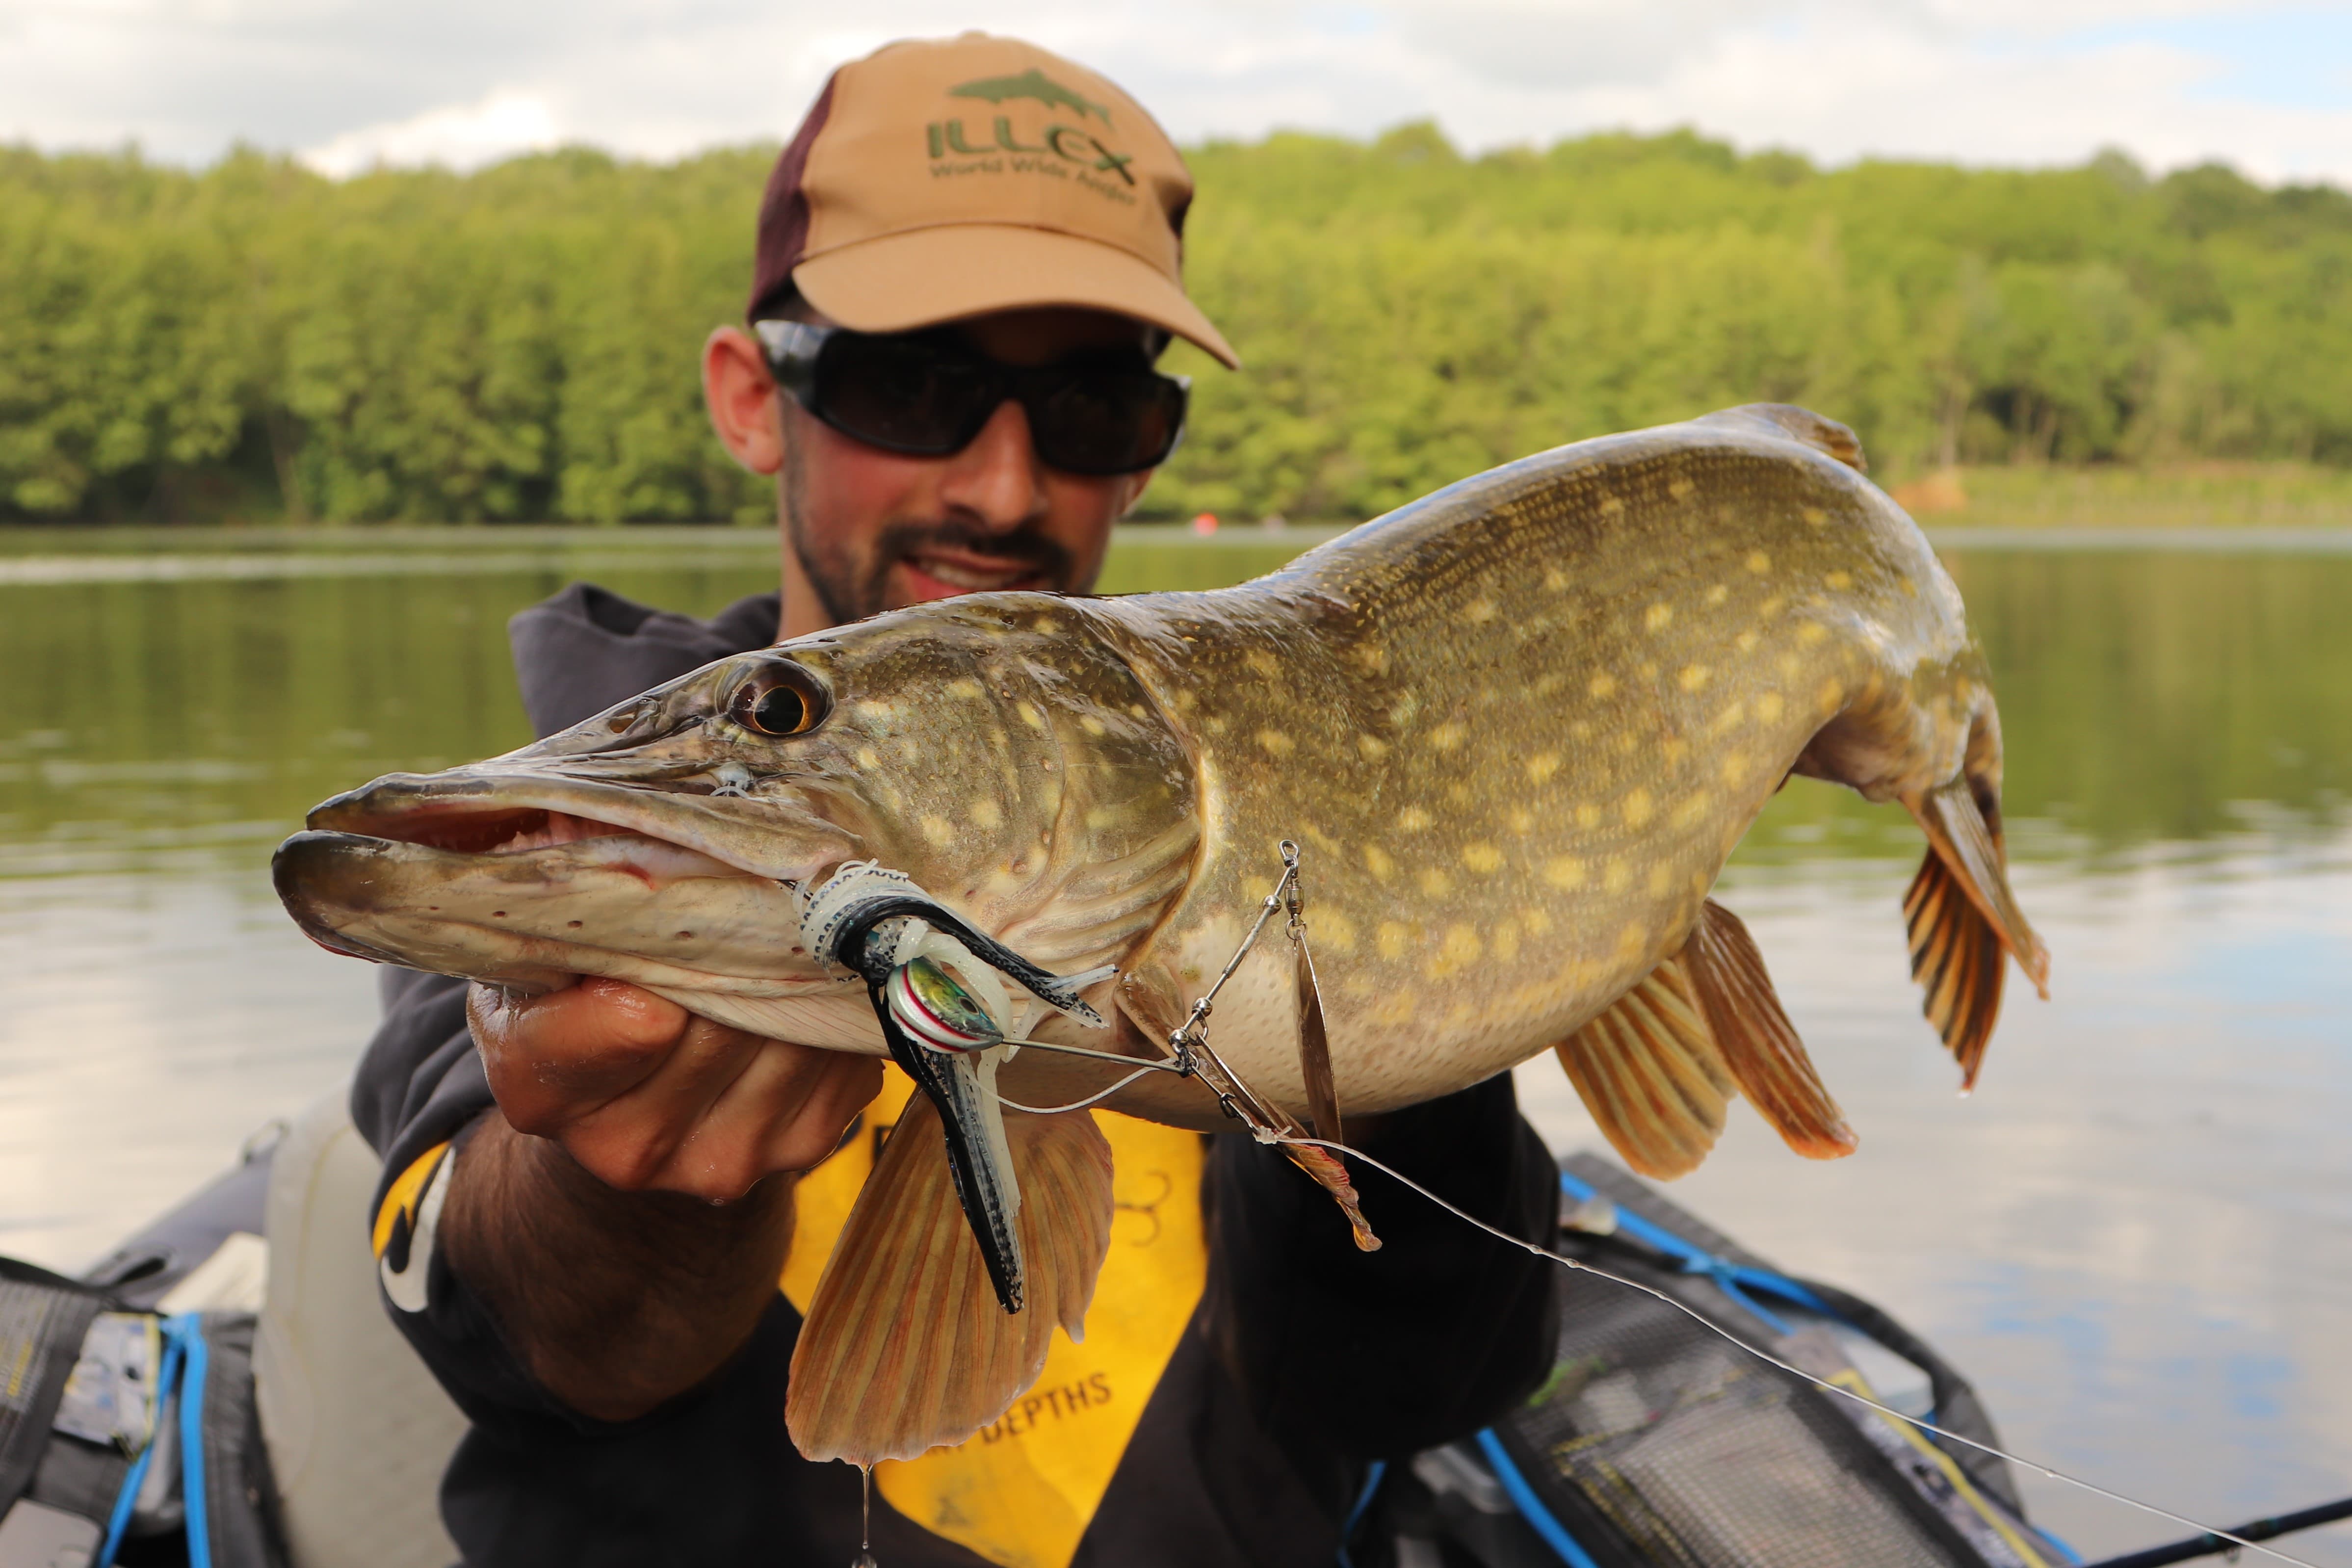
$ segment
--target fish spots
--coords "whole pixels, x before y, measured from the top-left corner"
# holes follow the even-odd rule
[[[1387,672],[1389,658],[1386,648],[1378,644],[1367,642],[1354,649],[1353,658],[1366,673],[1376,676]]]
[[[1042,732],[1047,728],[1044,715],[1034,704],[1025,700],[1016,703],[1016,711],[1023,721],[1034,731]]]
[[[1673,872],[1670,867],[1664,865],[1652,867],[1645,879],[1646,891],[1653,897],[1661,897],[1669,891],[1673,883]]]
[[[1379,762],[1388,754],[1390,748],[1387,742],[1371,734],[1362,733],[1357,737],[1357,746],[1360,755],[1368,762]]]
[[[1710,726],[1712,731],[1718,734],[1738,727],[1747,721],[1747,711],[1744,700],[1735,700],[1717,713]]]
[[[1825,526],[1828,521],[1828,514],[1822,507],[1807,506],[1801,509],[1801,516],[1807,525],[1817,529]]]
[[[1397,868],[1392,857],[1378,845],[1367,845],[1363,852],[1363,859],[1367,869],[1376,881],[1385,883],[1392,879]]]
[[[1807,621],[1798,628],[1797,640],[1801,647],[1815,647],[1828,639],[1829,629],[1817,621]]]
[[[1785,601],[1781,596],[1773,595],[1763,601],[1758,607],[1758,618],[1761,620],[1769,620],[1778,616],[1785,605]]]
[[[1418,886],[1423,896],[1434,900],[1449,897],[1453,890],[1453,880],[1446,872],[1434,867],[1423,870],[1418,879]]]
[[[1262,648],[1252,647],[1244,653],[1244,661],[1250,669],[1262,676],[1272,678],[1280,675],[1280,664],[1271,653]]]
[[[1570,586],[1570,580],[1569,574],[1558,566],[1548,566],[1544,574],[1544,586],[1551,592],[1562,592]]]
[[[1705,603],[1710,606],[1719,606],[1727,601],[1730,591],[1728,585],[1719,583],[1709,586],[1704,596]]]
[[[1490,600],[1481,597],[1468,605],[1463,612],[1463,618],[1473,625],[1483,625],[1493,621],[1498,614],[1497,606]]]
[[[1679,830],[1686,830],[1696,825],[1705,816],[1712,803],[1707,795],[1699,792],[1695,792],[1679,800],[1668,816],[1671,826]]]
[[[1100,805],[1088,809],[1084,819],[1086,826],[1091,830],[1098,831],[1118,825],[1128,814],[1123,806],[1112,805]]]
[[[1727,784],[1736,785],[1744,781],[1752,769],[1753,762],[1747,752],[1734,749],[1723,756],[1718,764],[1719,775]]]
[[[1463,921],[1449,925],[1441,941],[1438,952],[1427,966],[1427,973],[1432,979],[1445,979],[1468,968],[1484,956],[1485,946],[1475,927]]]
[[[1457,782],[1447,786],[1445,793],[1448,802],[1456,806],[1466,807],[1472,804],[1472,792],[1466,784]]]
[[[1471,871],[1484,875],[1494,873],[1501,868],[1504,858],[1499,849],[1491,844],[1473,843],[1465,847],[1461,853],[1462,861]]]
[[[1524,807],[1514,807],[1507,814],[1508,826],[1515,834],[1524,836],[1531,831],[1535,824],[1535,817],[1532,812]]]
[[[1538,678],[1530,689],[1535,697],[1541,699],[1549,698],[1556,694],[1565,683],[1565,677],[1559,670],[1551,670]]]
[[[859,719],[868,722],[886,723],[898,716],[896,704],[887,700],[867,699],[857,701],[855,705],[855,711]]]
[[[968,811],[968,816],[974,826],[984,830],[992,830],[1002,826],[1003,813],[997,802],[990,798],[982,797],[972,802]]]
[[[948,682],[944,689],[948,695],[965,700],[979,700],[984,696],[983,689],[979,682],[969,678],[958,678]]]
[[[1616,945],[1621,952],[1636,952],[1648,944],[1651,934],[1648,928],[1637,921],[1628,921],[1619,930]]]
[[[858,767],[864,770],[873,770],[881,766],[881,759],[877,751],[870,745],[859,747],[854,756]]]
[[[1080,728],[1091,736],[1101,737],[1108,733],[1107,726],[1094,714],[1082,714],[1079,720]]]
[[[1768,723],[1777,722],[1781,717],[1784,708],[1784,699],[1778,692],[1767,692],[1757,698],[1757,711],[1760,720]]]
[[[919,826],[924,837],[933,847],[943,848],[952,842],[955,837],[954,827],[946,818],[935,814],[924,814],[919,820]]]
[[[1405,832],[1419,832],[1426,829],[1433,825],[1433,818],[1426,809],[1416,805],[1408,806],[1399,813],[1396,821],[1398,830]]]
[[[1418,1005],[1417,994],[1410,988],[1400,988],[1391,991],[1369,1008],[1369,1016],[1375,1026],[1391,1028],[1400,1027],[1411,1022]]]
[[[1704,689],[1711,678],[1712,672],[1708,667],[1695,663],[1685,667],[1677,674],[1677,683],[1684,691],[1695,693]]]
[[[1823,581],[1826,587],[1832,591],[1844,592],[1853,586],[1853,580],[1851,572],[1840,569],[1829,572],[1824,576]]]
[[[1671,497],[1677,501],[1686,500],[1696,489],[1696,483],[1685,476],[1677,476],[1669,481],[1668,491]]]
[[[1842,704],[1845,692],[1841,682],[1834,679],[1823,680],[1816,694],[1816,705],[1823,714],[1834,712]]]
[[[1294,742],[1287,734],[1269,727],[1258,729],[1254,738],[1259,747],[1270,756],[1277,759],[1289,756],[1295,749]]]
[[[1801,661],[1794,653],[1783,653],[1775,661],[1777,670],[1785,679],[1793,679],[1799,671]]]
[[[1583,886],[1587,879],[1587,868],[1583,860],[1574,856],[1560,856],[1550,858],[1545,865],[1543,874],[1546,881],[1555,888],[1571,889]]]
[[[1664,741],[1661,745],[1661,754],[1668,763],[1679,763],[1688,752],[1688,742],[1677,736]]]
[[[1673,623],[1674,610],[1671,605],[1661,602],[1653,604],[1646,608],[1643,615],[1643,625],[1646,631],[1654,634],[1664,630]]]
[[[1602,874],[1601,884],[1605,891],[1613,894],[1624,891],[1632,882],[1633,868],[1621,860],[1612,860],[1605,865]]]
[[[1597,504],[1597,510],[1601,516],[1612,519],[1622,515],[1626,510],[1623,500],[1613,493],[1603,492]]]
[[[1410,931],[1406,926],[1395,921],[1382,921],[1378,927],[1375,939],[1377,951],[1381,958],[1393,961],[1402,958],[1407,951],[1410,942]]]
[[[1549,934],[1552,928],[1551,916],[1538,905],[1530,905],[1523,912],[1522,917],[1530,934],[1539,937]]]
[[[1590,802],[1578,805],[1574,811],[1574,818],[1580,827],[1590,829],[1598,827],[1601,823],[1603,815],[1598,805]]]
[[[1760,641],[1759,634],[1752,629],[1742,631],[1735,640],[1735,646],[1739,653],[1745,654],[1752,652]]]
[[[1311,941],[1327,952],[1341,955],[1351,955],[1358,950],[1360,936],[1355,923],[1343,914],[1326,907],[1318,911],[1312,920]]]
[[[1041,616],[1033,620],[1030,630],[1042,635],[1054,635],[1060,629],[1054,618],[1048,616]]]
[[[1432,749],[1442,754],[1449,753],[1459,748],[1466,736],[1466,727],[1458,722],[1450,721],[1434,728],[1428,736],[1428,743]]]
[[[1558,773],[1561,763],[1559,754],[1553,752],[1547,752],[1537,754],[1526,763],[1527,777],[1531,784],[1540,785],[1546,783]]]
[[[1759,576],[1769,574],[1771,569],[1770,557],[1765,552],[1759,550],[1750,552],[1745,559],[1745,564],[1748,571]]]
[[[1897,584],[1906,597],[1916,598],[1920,595],[1916,582],[1907,574],[1898,574]]]
[[[1627,826],[1638,828],[1645,825],[1654,814],[1654,802],[1647,789],[1637,787],[1625,796],[1620,805],[1620,815]]]
[[[1618,683],[1615,677],[1607,670],[1595,672],[1588,683],[1587,689],[1590,695],[1598,700],[1605,700],[1615,692]]]

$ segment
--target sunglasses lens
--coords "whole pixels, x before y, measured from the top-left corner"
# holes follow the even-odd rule
[[[1124,371],[1096,369],[1080,372],[1029,405],[1038,453],[1053,466],[1076,473],[1103,475],[1130,472],[1154,466],[1169,455],[1183,425],[1186,398],[1181,384],[1147,370]]]
[[[818,396],[822,417],[848,435],[891,450],[939,456],[959,450],[975,436],[1001,394],[984,367],[966,358],[942,353],[935,344],[909,339],[845,337],[831,342],[819,368]]]

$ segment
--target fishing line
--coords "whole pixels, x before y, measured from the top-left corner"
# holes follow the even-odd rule
[[[1923,1431],[1932,1436],[1953,1441],[2103,1498],[2297,1568],[2318,1566],[2231,1532],[2124,1495],[2094,1483],[1911,1416],[1807,1372],[1738,1337],[1669,1293],[1528,1241],[1469,1214],[1381,1161],[1342,1142],[1268,1130],[1252,1132],[1260,1142],[1316,1146],[1364,1162],[1470,1225],[1517,1248],[1582,1273],[1641,1292],[1674,1309],[1698,1325],[1754,1357],[1826,1391]]]
[[[1087,1109],[1153,1071],[1166,1070],[1157,1063],[1140,1068],[1099,1092],[1070,1104],[1047,1108],[1037,1108],[1020,1103],[1000,1095],[1000,1103],[1013,1110],[1039,1115],[1056,1114]]]

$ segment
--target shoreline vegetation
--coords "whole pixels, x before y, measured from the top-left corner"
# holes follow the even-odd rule
[[[2264,187],[2215,164],[2155,177],[2115,153],[2072,169],[2021,171],[1873,161],[1826,171],[1786,152],[1743,153],[1694,133],[1608,134],[1465,158],[1427,124],[1363,141],[1297,133],[1188,149],[1201,191],[1186,244],[1192,290],[1244,355],[1236,375],[1180,344],[1168,363],[1195,381],[1195,430],[1147,496],[1147,519],[1221,518],[1220,539],[1251,536],[1264,517],[1355,521],[1526,452],[1751,400],[1797,401],[1854,426],[1880,479],[1931,529],[2319,529],[2352,523],[2352,195],[2328,185]],[[767,523],[772,492],[728,463],[706,428],[692,367],[704,334],[740,314],[754,204],[774,149],[754,145],[656,165],[571,148],[478,171],[383,171],[333,183],[282,157],[243,150],[200,172],[147,163],[135,153],[52,155],[0,146],[0,540],[79,523],[156,524]]]

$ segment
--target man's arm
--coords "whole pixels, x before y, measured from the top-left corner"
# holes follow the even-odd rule
[[[1346,1221],[1328,1196],[1274,1151],[1238,1137],[1220,1138],[1207,1188],[1213,1248],[1208,1321],[1221,1356],[1262,1426],[1294,1445],[1300,1440],[1361,1458],[1395,1457],[1464,1436],[1488,1423],[1541,1380],[1556,1350],[1553,1266],[1486,1235],[1360,1162],[1349,1162],[1366,1216],[1384,1243],[1376,1253],[1356,1251]],[[1549,1246],[1558,1207],[1558,1176],[1547,1150],[1517,1113],[1511,1079],[1506,1073],[1471,1089],[1349,1130],[1352,1142],[1468,1213],[1527,1240]]]
[[[478,984],[468,996],[467,1018],[497,1102],[462,1147],[441,1221],[441,1243],[453,1273],[488,1306],[509,1348],[545,1392],[581,1415],[604,1421],[631,1420],[709,1378],[747,1339],[773,1298],[791,1234],[793,1174],[824,1159],[880,1082],[877,1061],[761,1038],[709,1022],[633,985],[592,980],[551,995],[517,1001]]]

